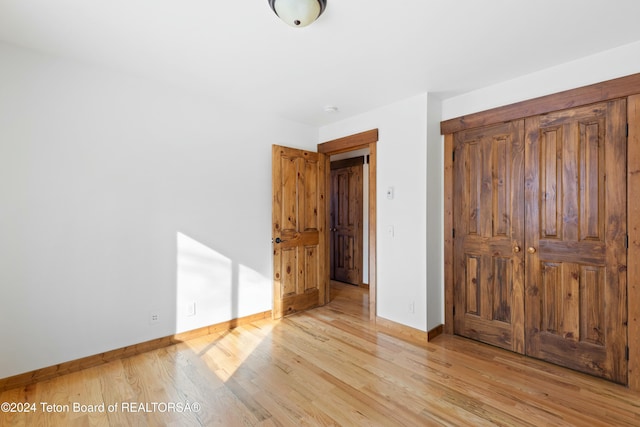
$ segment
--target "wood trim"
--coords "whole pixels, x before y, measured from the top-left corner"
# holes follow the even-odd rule
[[[452,134],[447,134],[444,138],[444,239],[444,272],[445,292],[444,296],[445,302],[445,316],[444,333],[449,334],[454,334],[454,294],[453,271],[454,249],[452,231],[453,231],[453,196],[454,138]]]
[[[281,169],[282,167],[279,154],[280,146],[274,144],[272,147],[272,177],[271,181],[272,189],[272,221],[271,219],[272,232],[271,236],[274,240],[278,231],[275,226],[280,221],[279,216],[282,209],[280,197],[275,196],[281,191],[277,183],[281,182]],[[279,273],[279,263],[280,251],[276,250],[272,242],[272,252],[273,256],[272,263],[273,267],[272,278],[272,315],[276,318],[281,318],[283,314],[283,307],[281,295],[282,291],[280,279],[276,280],[276,277]]]
[[[376,323],[376,331],[381,332],[412,343],[423,346],[428,342],[428,333],[384,318],[376,317],[375,321]]]
[[[195,338],[231,329],[260,320],[271,318],[271,310],[236,319],[231,320],[208,326],[177,334],[160,338],[86,357],[5,378],[0,379],[0,392],[29,385],[111,362],[162,348]]]
[[[331,261],[330,254],[330,245],[331,243],[330,234],[331,202],[330,204],[331,190],[331,168],[330,155],[321,153],[324,160],[324,191],[325,195],[324,202],[324,223],[320,231],[321,236],[323,240],[324,253],[322,255],[324,258],[323,266],[324,270],[320,276],[325,283],[324,286],[324,304],[328,304],[331,300],[331,288],[330,281],[331,269],[330,265]]]
[[[628,385],[631,390],[640,391],[640,201],[637,196],[640,192],[640,94],[628,97],[627,108],[628,133],[627,154],[627,210],[628,247],[627,258],[628,342],[629,353],[628,368]]]
[[[251,315],[211,325],[193,330],[188,331],[171,336],[176,342],[180,342],[216,333],[227,330],[231,330],[237,327],[254,322],[259,320],[271,318],[271,310],[262,312]]]
[[[372,141],[369,145],[369,237],[369,306],[370,320],[374,321],[377,315],[377,200],[376,196],[377,192],[377,143]]]
[[[378,129],[371,129],[373,130],[366,131],[356,134],[318,144],[318,152],[332,155],[364,148],[368,148],[371,143],[376,143],[378,140]]]
[[[540,97],[452,119],[441,122],[441,135],[451,134],[466,129],[474,128],[497,123],[519,119],[603,101],[630,96],[640,93],[640,73],[603,82]]]
[[[378,128],[318,144],[317,148],[318,152],[328,156],[356,150],[364,148],[369,148],[369,259],[369,305],[370,321],[376,321],[376,302],[377,266],[376,262],[377,258],[377,232],[376,209],[377,203],[376,199],[377,189],[376,181],[377,171],[377,154]],[[328,240],[328,235],[330,224],[328,223],[330,216],[327,214],[327,223],[325,227]],[[329,173],[327,173],[328,179],[330,179]]]
[[[432,329],[427,332],[427,339],[429,342],[433,340],[437,337],[443,334],[444,329],[444,325],[441,324]]]

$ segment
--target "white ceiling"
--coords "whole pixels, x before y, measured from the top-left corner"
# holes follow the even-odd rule
[[[226,104],[230,103],[314,125],[322,125],[421,93],[434,92],[443,98],[510,79],[605,50],[640,40],[640,0],[329,0],[325,13],[308,28],[291,28],[277,18],[264,0],[0,0],[0,41],[81,61],[105,66],[209,95]],[[326,105],[336,105],[341,111],[330,115],[323,111]]]

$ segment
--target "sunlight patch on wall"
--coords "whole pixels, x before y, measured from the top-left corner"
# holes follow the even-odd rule
[[[179,333],[232,319],[234,310],[232,298],[233,270],[232,260],[211,248],[182,233],[177,232],[177,241],[176,331]]]
[[[183,233],[177,232],[176,332],[180,333],[260,313],[271,310],[272,302],[271,280],[263,274],[225,255],[205,244]]]
[[[243,303],[239,305],[238,317],[242,317],[257,313],[266,311],[271,309],[272,301],[272,292],[271,279],[244,265],[240,264],[238,267],[238,300]]]

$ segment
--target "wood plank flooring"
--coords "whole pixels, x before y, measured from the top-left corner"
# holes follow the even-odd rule
[[[640,394],[609,382],[454,336],[441,336],[429,343],[410,342],[392,336],[368,321],[368,298],[366,289],[334,283],[330,305],[277,321],[263,320],[222,333],[207,336],[0,394],[0,426],[408,426],[437,425],[460,426],[640,426]],[[24,411],[25,404],[36,412],[6,413],[7,408]]]

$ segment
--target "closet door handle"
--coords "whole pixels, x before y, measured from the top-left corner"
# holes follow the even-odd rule
[[[528,253],[532,254],[536,253],[536,249],[534,247],[530,247],[527,249]]]
[[[513,251],[514,253],[518,253],[522,250],[521,249],[520,247],[516,245],[516,246],[513,247]]]

